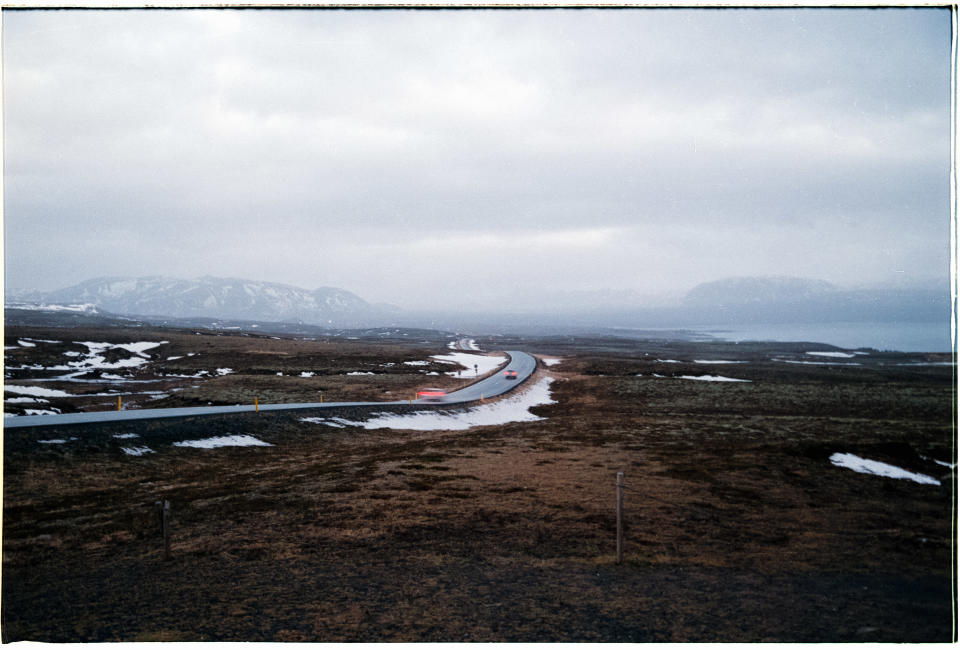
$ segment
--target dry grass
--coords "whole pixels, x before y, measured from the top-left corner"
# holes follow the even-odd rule
[[[132,426],[74,427],[64,432],[9,430],[5,458],[3,640],[550,641],[948,641],[951,633],[950,566],[953,473],[929,459],[952,457],[950,368],[909,375],[875,366],[842,378],[828,370],[773,368],[759,360],[737,370],[777,379],[730,385],[635,377],[637,365],[651,363],[617,354],[597,356],[595,341],[591,353],[553,367],[555,404],[534,409],[544,420],[453,432],[335,429],[299,421],[303,414],[271,413],[134,425],[155,455],[125,457],[113,435]],[[862,475],[831,466],[828,456],[845,450],[945,478],[941,488]],[[229,433],[251,434],[275,446],[202,450],[173,447],[172,441]],[[620,470],[627,476],[626,562],[614,565],[614,476]],[[173,561],[163,562],[154,503],[167,498],[174,508]],[[211,396],[237,389],[255,375],[231,376],[204,384]],[[332,346],[329,355],[355,368],[371,351]],[[75,434],[78,443],[39,449],[35,438]],[[299,354],[281,342],[268,349],[279,358]]]

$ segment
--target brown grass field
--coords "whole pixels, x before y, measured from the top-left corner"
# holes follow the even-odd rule
[[[902,365],[950,358],[873,352],[848,359],[806,356],[815,344],[734,344],[570,338],[503,338],[482,343],[488,350],[521,349],[563,362],[537,370],[553,377],[552,404],[532,408],[543,419],[453,431],[335,428],[300,420],[317,412],[280,412],[52,428],[17,428],[4,431],[2,598],[0,624],[3,642],[159,641],[654,642],[949,642],[955,640],[956,475],[955,420],[955,365]],[[6,328],[7,384],[22,384],[47,372],[12,367],[60,363],[75,341],[166,341],[133,376],[161,394],[125,396],[126,408],[269,402],[403,399],[424,384],[454,387],[461,380],[424,374],[452,369],[444,364],[403,365],[448,352],[445,340],[292,340],[167,330],[73,330]],[[937,478],[940,486],[858,473],[829,462],[836,452],[851,453]],[[117,408],[107,383],[45,382],[47,388],[106,395],[50,399],[62,412]],[[172,442],[228,434],[251,434],[272,447],[184,448]],[[625,550],[622,564],[615,563],[615,484],[617,471],[625,473]],[[155,502],[164,499],[172,506],[171,558],[165,561]],[[155,453],[127,456],[124,433],[136,433]],[[709,374],[745,379],[750,383],[688,381],[680,376]],[[60,342],[18,347],[23,337]],[[813,365],[788,361],[854,362],[860,365]],[[741,361],[722,365],[693,364],[694,359]],[[4,410],[22,414],[24,405],[14,401]]]

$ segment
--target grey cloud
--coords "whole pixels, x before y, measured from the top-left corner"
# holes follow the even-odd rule
[[[949,257],[940,246],[949,224],[949,10],[752,10],[424,11],[173,11],[9,12],[4,15],[5,197],[8,283],[63,286],[82,273],[105,276],[140,267],[145,273],[233,275],[312,286],[337,284],[375,301],[400,293],[421,304],[458,291],[452,277],[502,284],[518,274],[542,284],[675,290],[725,274],[789,272],[833,280],[885,278],[879,257],[919,277],[945,269]],[[440,246],[417,247],[430,232],[446,242],[493,233],[573,232],[605,228],[621,233],[594,249],[553,255],[540,250],[529,260],[497,256],[496,247],[477,246],[494,257],[487,266],[461,264],[454,273],[437,273],[433,294],[399,279],[458,262]],[[711,241],[732,245],[754,231],[746,257],[713,250]],[[770,247],[791,247],[797,254],[770,255]],[[638,265],[639,254],[659,265]]]

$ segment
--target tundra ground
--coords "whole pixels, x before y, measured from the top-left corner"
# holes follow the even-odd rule
[[[852,358],[808,355],[811,345],[565,339],[500,341],[503,345],[565,360],[537,371],[551,374],[553,404],[532,409],[544,419],[457,431],[336,428],[302,420],[317,412],[280,412],[108,425],[5,430],[4,462],[2,641],[617,641],[946,642],[954,639],[955,451],[953,366],[933,365],[944,358],[871,353]],[[152,363],[183,353],[176,375],[229,366],[231,374],[193,380],[163,403],[232,403],[252,391],[278,401],[298,401],[322,384],[325,399],[408,391],[426,381],[421,367],[402,363],[447,352],[444,341],[401,342],[257,340],[206,335],[196,350],[190,333],[141,331],[137,340],[169,341]],[[940,486],[859,473],[831,464],[831,455],[843,451],[939,479]],[[201,449],[172,443],[228,434],[249,435],[273,446]],[[615,473],[625,473],[625,562],[615,563]],[[155,502],[168,499],[173,511],[171,559],[165,561]],[[20,338],[89,340],[60,332],[7,332],[10,348]],[[695,381],[680,377],[708,375],[749,382]],[[153,452],[131,457],[122,449],[147,444]]]

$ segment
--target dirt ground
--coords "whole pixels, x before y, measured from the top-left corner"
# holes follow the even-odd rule
[[[955,366],[917,365],[945,359],[872,352],[851,359],[809,356],[805,351],[829,347],[607,340],[531,339],[507,343],[563,362],[537,370],[553,377],[552,403],[531,409],[544,419],[454,431],[335,428],[301,420],[314,412],[248,414],[154,422],[4,430],[2,641],[257,641],[948,642],[955,639],[955,430]],[[259,367],[264,377],[333,367],[338,372],[446,352],[441,342],[402,346],[305,342],[273,340]],[[938,479],[937,486],[859,473],[831,464],[833,453],[851,453]],[[254,365],[232,337],[206,337],[217,363],[239,370],[225,386],[239,392]],[[251,434],[270,447],[184,448],[172,442],[229,434]],[[624,563],[615,563],[616,472],[626,475]],[[156,501],[169,500],[172,510],[171,558],[165,561]],[[155,452],[133,457],[123,452],[132,432]],[[749,382],[689,381],[692,375],[720,375]],[[406,388],[423,379],[408,370],[393,380]],[[219,377],[194,390],[215,398]],[[693,360],[725,360],[743,363],[708,365]]]

